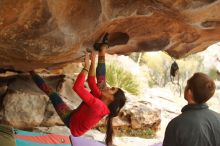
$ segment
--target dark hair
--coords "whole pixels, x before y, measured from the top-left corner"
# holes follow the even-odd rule
[[[107,123],[106,137],[105,142],[107,146],[111,146],[112,144],[112,138],[114,134],[114,132],[112,126],[112,122],[113,118],[117,116],[119,113],[121,108],[125,105],[126,99],[124,92],[122,89],[118,88],[118,90],[114,95],[114,99],[108,106],[108,107],[110,111],[110,112],[106,119]]]
[[[189,79],[187,83],[188,85],[188,90],[189,88],[192,92],[194,101],[197,103],[204,103],[210,99],[213,95],[216,87],[214,82],[210,77],[203,73],[197,72],[199,73],[196,73]]]

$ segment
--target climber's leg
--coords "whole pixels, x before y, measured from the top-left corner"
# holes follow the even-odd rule
[[[32,71],[33,72],[30,72],[31,75],[33,80],[39,88],[47,94],[55,109],[58,114],[63,122],[64,122],[67,127],[69,127],[69,121],[70,115],[72,112],[72,111],[63,101],[61,97],[48,86],[45,82],[39,75]]]

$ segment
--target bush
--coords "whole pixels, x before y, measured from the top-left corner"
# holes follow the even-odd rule
[[[217,69],[213,67],[214,68],[212,68],[208,71],[208,75],[214,80],[216,80],[220,81],[220,76],[217,72]]]
[[[143,68],[148,68],[148,70],[145,74],[148,79],[149,86],[151,87],[156,85],[157,86],[164,87],[170,79],[169,71],[172,60],[171,59],[169,56],[161,52],[157,53],[158,52],[155,52],[151,53],[144,53],[144,54],[141,59],[141,65],[145,67]]]
[[[121,88],[125,90],[134,95],[139,95],[139,85],[137,81],[132,73],[124,69],[118,65],[117,64],[116,62],[111,62],[113,63],[106,64],[106,77],[107,83],[111,86],[113,86]]]

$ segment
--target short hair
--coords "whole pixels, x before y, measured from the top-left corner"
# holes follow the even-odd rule
[[[200,72],[196,72],[187,82],[189,90],[190,89],[191,89],[194,99],[195,102],[198,103],[205,103],[207,101],[214,95],[216,86],[215,85],[214,81],[208,76],[205,74]]]

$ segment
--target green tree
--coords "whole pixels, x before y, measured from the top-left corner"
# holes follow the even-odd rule
[[[149,86],[153,86],[155,85],[159,86],[164,87],[169,80],[169,71],[172,59],[167,55],[161,52],[157,53],[144,53],[144,54],[141,59],[141,65],[144,67],[148,68],[148,72],[145,73],[147,78],[148,78],[149,82]]]

